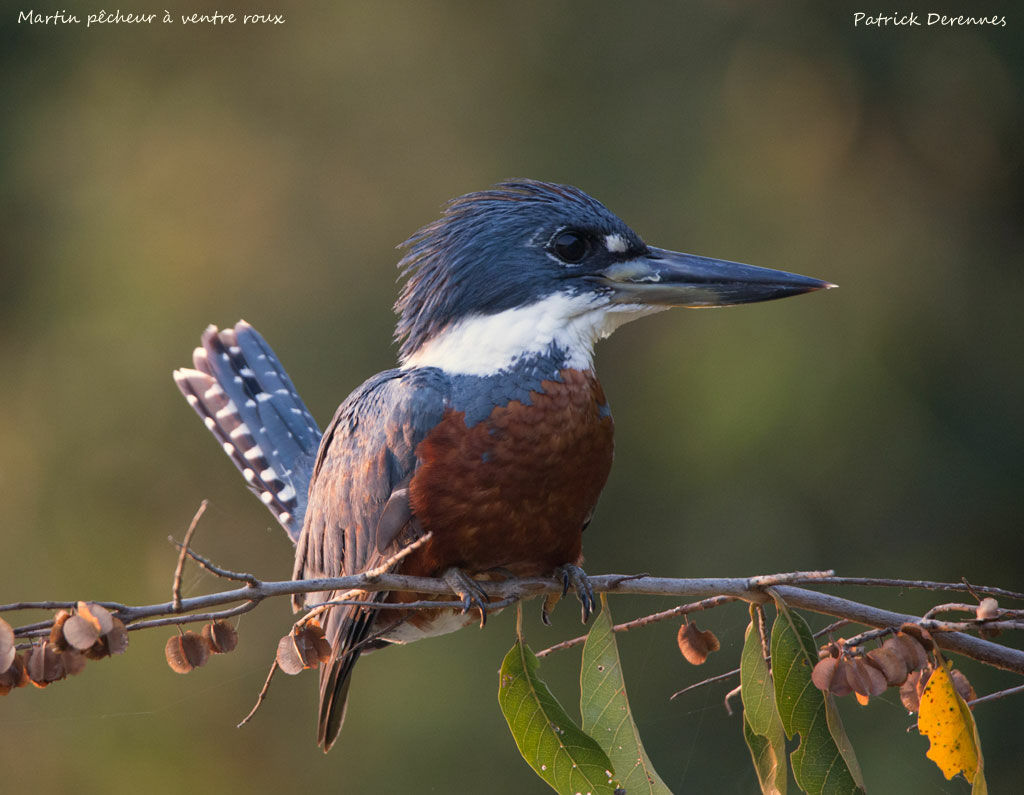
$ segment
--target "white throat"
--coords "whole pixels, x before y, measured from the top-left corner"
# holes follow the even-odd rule
[[[488,315],[474,315],[452,324],[402,360],[402,368],[436,367],[452,374],[488,375],[507,368],[518,358],[548,351],[553,345],[568,354],[568,366],[581,370],[592,369],[594,344],[626,322],[668,308],[642,305],[609,304],[605,299],[592,296],[557,293],[524,307],[519,307]]]

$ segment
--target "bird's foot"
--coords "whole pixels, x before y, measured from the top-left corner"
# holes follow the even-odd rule
[[[462,612],[465,613],[477,608],[480,612],[480,628],[486,625],[488,596],[479,583],[460,569],[453,567],[448,569],[443,573],[442,577],[455,594],[462,602]]]
[[[545,624],[550,625],[550,612],[557,603],[568,591],[571,586],[575,591],[581,603],[581,615],[583,623],[587,623],[595,605],[595,595],[589,579],[581,567],[572,564],[566,564],[555,569],[556,576],[560,576],[563,584],[562,595],[550,595],[544,599],[542,610],[542,619]]]

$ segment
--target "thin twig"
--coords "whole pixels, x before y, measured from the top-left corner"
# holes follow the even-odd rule
[[[423,535],[399,550],[378,566],[365,572],[366,578],[371,581],[381,575],[390,571],[396,564],[428,542],[432,537],[432,532],[428,531]]]
[[[29,610],[48,610],[73,609],[77,607],[77,600],[65,601],[46,600],[44,601],[22,601],[0,605],[0,613],[7,612]],[[98,604],[113,612],[128,609],[127,605],[117,602],[90,600],[94,603]],[[45,622],[40,622],[36,625],[27,625],[23,628],[39,626],[44,626],[48,627],[52,625],[52,620]]]
[[[851,623],[848,619],[840,619],[813,633],[813,637],[817,638],[835,631]]]
[[[995,692],[975,699],[966,703],[969,707],[973,707],[978,704],[998,700],[1011,695],[1024,692],[1024,685],[1019,685],[1004,690]]]
[[[957,612],[976,613],[978,605],[970,605],[962,603],[945,603],[931,607],[924,615],[923,618],[930,619],[937,614],[943,612]]]
[[[183,549],[185,553],[195,561],[203,568],[209,571],[213,574],[224,579],[243,582],[253,587],[260,585],[261,581],[252,574],[241,572],[236,572],[220,567],[208,559],[193,550],[188,548],[184,545],[180,545],[171,538],[171,542]]]
[[[621,632],[626,631],[671,618],[707,609],[738,600],[737,596],[717,596],[697,602],[680,606],[612,626],[612,632]],[[538,652],[534,655],[539,658],[554,652],[570,648],[585,642],[587,637],[585,634],[559,643]]]
[[[251,600],[224,610],[202,613],[191,613],[187,615],[178,615],[137,622],[127,625],[126,630],[131,631],[169,625],[182,625],[188,623],[207,621],[214,621],[243,614],[252,610],[258,605],[260,600]]]
[[[741,686],[737,686],[726,693],[723,700],[726,711],[729,716],[733,716],[733,710],[731,704],[732,699],[740,695],[741,691]]]
[[[919,588],[917,589],[953,591],[978,595],[1000,596],[1013,599],[1024,600],[1024,593],[1017,592],[997,587],[983,586],[976,586],[965,581],[954,583],[920,580],[908,580],[884,578],[871,578],[835,576],[827,579],[827,584],[846,585]]]
[[[191,540],[196,530],[199,520],[207,508],[208,500],[204,499],[200,504],[191,521],[181,545],[178,559],[174,574],[172,585],[172,603],[176,612],[181,610],[181,583],[186,554],[189,549]]]
[[[272,680],[279,667],[275,656],[265,681],[259,693],[255,704],[248,714],[237,724],[236,728],[240,728],[252,719],[265,700]]]
[[[670,700],[674,699],[678,696],[691,690],[704,686],[729,679],[739,674],[741,669],[737,668],[730,671],[711,677],[705,679],[699,682],[692,684],[677,691],[670,696]]]
[[[975,620],[959,622],[944,622],[931,619],[927,620],[923,619],[916,622],[922,628],[934,633],[957,632],[968,632],[983,628],[987,630],[1019,630],[1024,629],[1024,622],[1008,620],[989,620],[981,621]]]
[[[857,648],[870,642],[894,633],[898,631],[898,627],[885,627],[862,632],[844,641],[841,645],[848,653],[855,656],[864,653]]]
[[[375,610],[408,610],[451,609],[465,612],[463,601],[423,601],[401,602],[369,602],[365,600],[345,599],[338,599],[312,605],[308,609],[320,611],[325,608],[337,606],[357,606],[371,608]],[[507,597],[503,599],[487,603],[486,607],[489,613],[498,611],[519,601],[519,597]],[[311,616],[307,613],[298,623],[306,621]]]
[[[367,606],[367,600],[355,598],[360,595],[373,592],[369,589],[359,588],[350,588],[335,599],[305,606],[307,611],[303,616],[294,622],[293,627],[298,627],[326,611],[333,606]],[[425,534],[399,550],[378,566],[365,572],[361,576],[365,578],[367,583],[376,582],[380,576],[386,573],[397,563],[427,542],[433,535],[429,530]],[[462,608],[462,603],[458,602],[457,606]],[[374,605],[384,605],[380,601]]]

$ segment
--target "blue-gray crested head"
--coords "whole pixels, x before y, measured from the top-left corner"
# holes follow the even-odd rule
[[[466,317],[488,315],[531,304],[557,293],[575,294],[603,289],[598,283],[581,278],[646,251],[645,245],[629,227],[601,203],[575,187],[524,179],[505,180],[488,190],[468,194],[449,201],[440,219],[424,227],[401,245],[408,250],[399,264],[405,282],[394,310],[400,315],[395,334],[401,342],[401,354],[404,359],[439,332]]]
[[[396,307],[403,368],[433,366],[451,373],[482,374],[497,372],[544,352],[577,369],[590,368],[594,343],[630,320],[675,306],[696,307],[721,306],[770,300],[835,286],[806,276],[650,247],[605,206],[576,188],[528,180],[510,180],[478,193],[467,194],[450,202],[440,219],[420,230],[404,244],[409,249],[399,265],[406,280]]]

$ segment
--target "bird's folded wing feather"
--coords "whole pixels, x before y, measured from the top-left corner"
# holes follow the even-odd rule
[[[392,370],[379,374],[356,390],[341,404],[325,434],[316,459],[309,494],[309,504],[297,551],[293,578],[331,577],[358,574],[381,563],[395,551],[393,543],[401,528],[389,527],[394,517],[403,517],[402,507],[388,501],[406,487],[417,465],[416,446],[444,416],[449,391],[447,378],[438,370],[427,368],[408,371]],[[305,602],[324,601],[326,594],[310,594]]]

